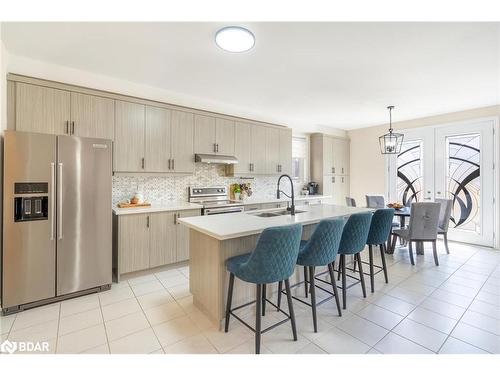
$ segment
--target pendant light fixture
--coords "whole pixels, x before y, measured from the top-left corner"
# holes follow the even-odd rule
[[[405,134],[398,133],[394,133],[392,127],[392,111],[394,108],[394,106],[388,106],[389,112],[390,123],[389,132],[379,137],[379,142],[382,154],[396,154],[400,153],[403,140]]]

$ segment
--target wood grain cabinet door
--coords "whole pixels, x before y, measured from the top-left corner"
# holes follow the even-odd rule
[[[15,127],[17,131],[33,132],[60,135],[69,134],[70,110],[70,92],[68,91],[28,84],[16,82],[15,121]]]
[[[208,154],[212,154],[216,153],[216,121],[214,117],[199,115],[194,115],[194,143],[195,153]]]
[[[118,222],[119,264],[119,270],[120,274],[136,271],[149,268],[150,260],[149,253],[149,241],[148,214],[131,214],[129,215],[121,215]]]
[[[162,212],[160,213],[150,214],[150,225],[149,229],[150,237],[150,258],[149,267],[156,267],[176,262],[177,229],[176,218],[176,212]]]
[[[253,168],[252,173],[257,174],[263,174],[267,173],[266,162],[266,127],[258,125],[253,125],[251,131],[251,157]]]
[[[150,106],[146,106],[145,111],[146,120],[145,121],[145,165],[144,170],[148,172],[167,172],[171,171],[171,139],[171,111],[164,108]]]
[[[251,149],[252,125],[245,123],[236,122],[235,127],[235,156],[238,160],[238,164],[234,164],[234,173],[251,173],[252,171]]]
[[[291,175],[292,169],[292,129],[279,129],[279,170],[280,174],[286,174]]]
[[[176,254],[177,252],[176,262],[184,261],[189,259],[189,228],[184,225],[177,223],[177,245]],[[177,212],[177,217],[181,218],[184,217],[200,216],[201,212],[200,210],[185,210]]]
[[[145,148],[145,105],[116,100],[115,103],[115,132],[114,153],[113,157],[114,161],[114,171],[125,172],[143,172],[145,165],[144,156]]]
[[[72,92],[71,93],[71,131],[73,135],[92,138],[114,139],[114,100],[112,99]]]
[[[194,157],[194,115],[191,113],[179,111],[172,111],[171,151],[172,165],[172,171],[179,173],[194,173],[195,166]]]
[[[230,120],[216,118],[216,153],[223,155],[234,155],[235,151],[235,122]]]
[[[280,146],[280,130],[278,129],[270,127],[266,129],[266,174],[279,174],[280,154],[279,150]]]

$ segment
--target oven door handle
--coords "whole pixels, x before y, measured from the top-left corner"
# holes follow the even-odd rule
[[[243,212],[243,208],[242,206],[238,206],[236,207],[216,208],[213,209],[209,208],[204,209],[204,215],[222,214],[229,213],[234,213]]]

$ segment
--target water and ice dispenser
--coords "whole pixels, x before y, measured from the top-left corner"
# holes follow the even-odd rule
[[[17,222],[33,221],[38,220],[48,220],[48,195],[48,183],[15,183],[14,189],[14,193],[18,195],[22,194],[22,196],[14,196],[14,221]]]

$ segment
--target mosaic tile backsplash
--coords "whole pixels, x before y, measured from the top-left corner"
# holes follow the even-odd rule
[[[119,175],[113,176],[113,205],[131,198],[138,191],[142,192],[146,201],[158,203],[170,201],[188,201],[188,187],[193,186],[228,186],[233,183],[251,183],[253,193],[252,198],[263,199],[272,198],[276,196],[276,185],[278,176],[257,176],[253,179],[233,177],[226,177],[224,173],[224,166],[211,164],[196,163],[195,168],[195,173],[191,175],[174,176],[134,175]],[[283,190],[288,193],[289,191],[288,183],[284,180]],[[302,184],[295,186],[297,195]]]

